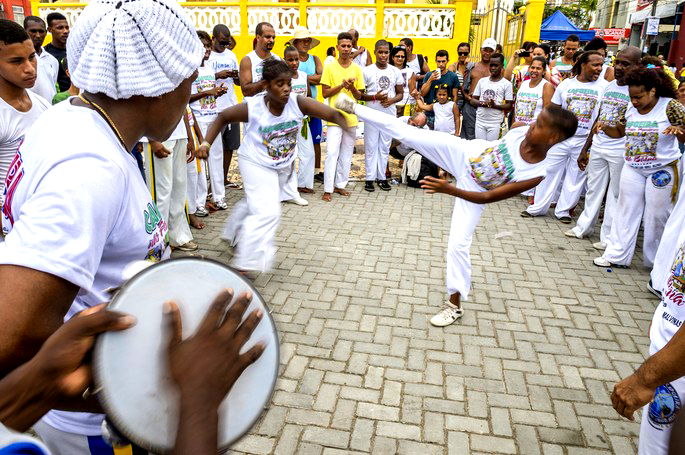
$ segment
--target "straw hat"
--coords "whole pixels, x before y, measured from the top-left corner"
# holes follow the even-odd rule
[[[289,44],[293,44],[295,40],[311,38],[312,42],[310,48],[312,49],[319,45],[320,41],[312,36],[310,31],[306,27],[298,26],[295,30],[294,37],[290,40]]]

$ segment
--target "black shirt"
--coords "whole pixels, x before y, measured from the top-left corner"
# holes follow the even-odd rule
[[[455,88],[458,90],[460,86],[458,77],[453,71],[446,71],[439,79],[432,82],[428,94],[424,98],[424,102],[427,104],[431,104],[437,101],[436,93],[438,88],[447,85],[449,98],[451,99]],[[425,84],[433,73],[427,73],[424,78],[423,83]],[[434,114],[433,111],[427,111],[426,115],[431,118]],[[458,100],[451,100],[456,102]]]
[[[57,59],[59,63],[59,67],[57,80],[59,87],[59,91],[65,91],[69,89],[71,85],[70,79],[67,75],[64,69],[62,64],[62,60],[67,57],[67,53],[66,49],[57,48],[51,43],[45,46],[44,45],[44,50],[51,54]]]

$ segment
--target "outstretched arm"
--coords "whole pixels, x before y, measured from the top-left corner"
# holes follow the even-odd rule
[[[420,181],[422,189],[426,189],[428,193],[443,193],[457,197],[473,203],[482,204],[497,202],[511,197],[533,188],[539,184],[543,179],[542,177],[516,182],[508,183],[494,189],[482,192],[464,190],[450,184],[445,180],[432,177],[429,176]]]
[[[248,108],[246,103],[241,103],[239,104],[228,108],[219,113],[218,117],[215,120],[209,127],[205,137],[197,152],[197,157],[203,159],[207,159],[211,145],[226,125],[230,123],[244,122],[248,122]]]
[[[347,123],[345,118],[341,112],[326,105],[312,99],[300,96],[298,96],[297,99],[300,110],[307,115],[338,124],[343,129],[347,128]]]

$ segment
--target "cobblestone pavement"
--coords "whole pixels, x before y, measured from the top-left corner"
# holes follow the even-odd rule
[[[609,271],[591,265],[597,254],[590,241],[564,238],[565,226],[549,218],[523,219],[518,215],[525,205],[523,197],[488,205],[475,236],[472,249],[474,289],[462,321],[443,329],[431,327],[428,320],[444,303],[444,259],[452,204],[449,196],[432,196],[407,187],[369,194],[356,182],[350,199],[336,196],[332,204],[322,203],[319,183],[308,207],[284,205],[275,270],[257,277],[254,284],[272,306],[281,339],[281,371],[271,406],[251,432],[232,448],[239,453],[324,454],[352,453],[459,454],[495,453],[562,454],[635,453],[639,425],[618,417],[611,407],[609,395],[616,381],[632,372],[647,354],[647,328],[657,301],[645,288],[649,276],[638,255],[632,268]],[[201,254],[227,262],[231,255],[219,237],[227,212],[219,212],[206,219],[207,229],[195,232]],[[229,208],[242,196],[242,191],[228,191]]]

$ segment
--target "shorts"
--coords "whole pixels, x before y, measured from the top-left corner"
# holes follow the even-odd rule
[[[322,120],[314,117],[310,117],[309,126],[312,136],[313,144],[320,144],[322,141]]]
[[[227,125],[224,129],[221,134],[223,149],[224,152],[236,150],[240,147],[240,123],[232,123]]]

